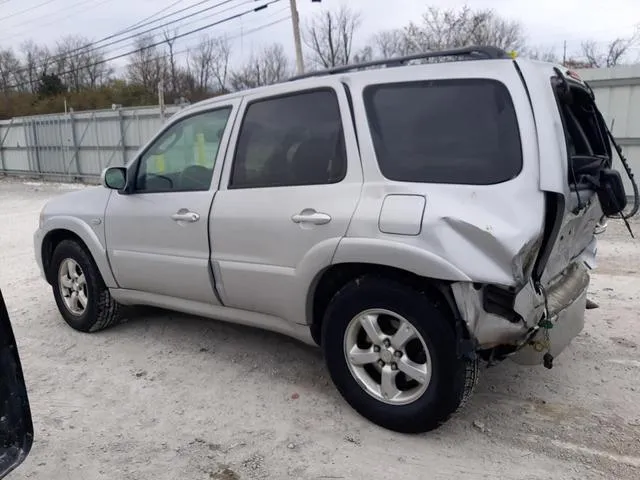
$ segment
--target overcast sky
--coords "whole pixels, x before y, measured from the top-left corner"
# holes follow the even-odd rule
[[[412,21],[418,21],[428,5],[454,7],[466,4],[473,8],[491,8],[504,17],[520,21],[524,25],[530,44],[546,48],[554,47],[560,52],[563,41],[567,41],[569,51],[578,49],[582,40],[591,39],[604,44],[615,37],[631,35],[635,24],[640,24],[640,0],[469,0],[465,1],[445,0],[324,0],[320,3],[313,3],[309,0],[297,0],[302,23],[322,8],[337,8],[342,2],[362,12],[362,26],[358,34],[358,41],[363,42],[376,31],[403,26]],[[22,42],[28,39],[51,46],[62,36],[69,34],[81,35],[97,40],[130,26],[174,3],[177,5],[158,16],[198,3],[202,0],[129,0],[0,0],[0,48],[13,47],[17,49]],[[210,28],[207,32],[213,34],[224,34],[233,37],[234,63],[249,55],[252,49],[279,40],[293,57],[292,31],[289,16],[289,0],[277,0],[266,9]],[[271,0],[234,0],[198,16],[183,20],[179,32],[183,33],[247,10]],[[109,57],[131,50],[131,39],[106,47]],[[145,27],[149,28],[223,1],[210,0],[197,7]],[[184,50],[197,39],[199,33],[185,37],[177,42],[177,51]],[[640,55],[640,49],[636,49],[633,55]]]

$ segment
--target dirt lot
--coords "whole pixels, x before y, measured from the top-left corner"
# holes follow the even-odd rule
[[[29,458],[10,478],[75,480],[112,479],[347,479],[389,478],[468,479],[488,478],[515,479],[639,479],[640,475],[640,242],[631,240],[621,224],[611,222],[599,248],[599,269],[592,279],[591,296],[602,308],[588,311],[586,329],[548,371],[542,367],[526,368],[507,362],[483,372],[476,393],[469,405],[445,426],[429,435],[406,436],[379,429],[354,413],[331,385],[319,351],[277,335],[197,318],[149,312],[115,328],[90,336],[69,329],[57,312],[50,288],[40,277],[33,257],[32,236],[42,204],[70,187],[0,180],[0,281],[18,339],[34,417],[35,442]],[[634,229],[640,237],[640,222],[635,221]]]

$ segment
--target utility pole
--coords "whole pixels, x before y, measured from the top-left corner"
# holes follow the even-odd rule
[[[299,17],[296,2],[296,0],[290,0],[291,17],[293,30],[294,39],[296,55],[297,72],[299,76],[304,73],[304,65],[302,53],[301,37],[300,33],[299,22]]]

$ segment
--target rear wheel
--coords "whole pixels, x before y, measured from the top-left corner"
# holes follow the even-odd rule
[[[477,377],[477,362],[457,357],[455,332],[450,319],[430,298],[410,287],[394,280],[366,276],[351,282],[338,292],[331,301],[324,318],[322,344],[329,372],[337,388],[349,404],[362,415],[380,426],[396,431],[408,433],[424,432],[436,428],[448,419],[470,395]]]
[[[51,261],[53,293],[59,310],[64,319],[72,328],[84,332],[93,332],[98,331],[118,323],[120,319],[120,306],[111,296],[94,261],[84,247],[74,240],[63,240],[55,249]]]

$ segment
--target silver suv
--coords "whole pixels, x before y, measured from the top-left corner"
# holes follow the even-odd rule
[[[118,323],[123,305],[148,305],[275,331],[321,347],[334,385],[355,410],[377,424],[403,433],[432,430],[448,419],[469,396],[476,382],[479,360],[493,363],[509,357],[520,363],[552,365],[553,360],[583,328],[589,273],[596,251],[595,231],[604,215],[619,215],[627,202],[619,173],[611,168],[613,143],[589,88],[575,73],[548,63],[516,59],[493,47],[472,47],[332,69],[271,86],[217,97],[195,104],[170,119],[125,167],[109,167],[102,175],[103,186],[66,194],[45,205],[35,237],[35,255],[65,321],[75,329],[90,333]]]

